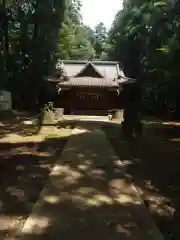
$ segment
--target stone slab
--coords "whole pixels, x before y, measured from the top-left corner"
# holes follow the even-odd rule
[[[49,182],[42,192],[38,202],[35,206],[32,213],[27,220],[20,234],[16,239],[54,239],[69,240],[67,239],[92,240],[100,239],[107,240],[160,240],[164,239],[159,230],[152,220],[149,212],[145,206],[132,182],[130,177],[126,173],[126,166],[122,164],[120,160],[116,155],[105,135],[98,126],[94,129],[94,125],[83,123],[75,128],[61,156],[57,161],[50,175]]]

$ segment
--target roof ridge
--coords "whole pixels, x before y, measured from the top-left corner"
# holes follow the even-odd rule
[[[103,76],[99,71],[94,65],[91,61],[88,61],[85,66],[81,69],[81,71],[74,76],[72,77],[77,77],[84,71],[85,71],[86,68],[90,65],[97,74],[102,78],[104,78],[104,74]]]

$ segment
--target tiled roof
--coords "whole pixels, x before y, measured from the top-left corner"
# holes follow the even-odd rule
[[[69,86],[86,87],[90,86],[97,87],[118,87],[119,85],[117,81],[115,80],[104,78],[85,77],[78,77],[74,78],[71,78],[67,81],[58,83],[59,87],[64,86]]]
[[[101,74],[106,78],[110,78],[115,79],[113,78],[118,78],[119,74],[124,75],[124,73],[119,68],[118,62],[112,61],[90,61],[99,72]],[[66,60],[61,61],[63,62],[64,68],[67,75],[67,76],[72,77],[76,76],[86,65],[88,62],[89,61],[84,61]]]
[[[72,77],[76,75],[85,67],[86,63],[82,64],[84,63],[79,63],[75,64],[71,63],[64,63],[64,68],[66,73],[68,77]]]
[[[71,86],[86,87],[90,86],[99,87],[119,87],[120,84],[125,84],[130,83],[135,81],[131,81],[130,79],[126,78],[123,72],[119,67],[119,66],[118,62],[100,61],[88,61],[64,60],[63,62],[62,60],[64,70],[65,70],[66,81],[63,81],[63,79],[56,79],[52,77],[47,78],[48,81],[53,82],[58,82],[59,88],[60,86],[65,87]]]

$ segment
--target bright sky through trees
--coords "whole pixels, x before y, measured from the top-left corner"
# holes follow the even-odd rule
[[[83,22],[93,28],[100,22],[103,22],[108,29],[109,29],[114,19],[115,15],[122,7],[122,0],[110,0],[112,1],[104,0],[82,0],[83,7],[82,8]]]

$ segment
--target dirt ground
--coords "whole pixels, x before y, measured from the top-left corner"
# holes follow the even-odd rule
[[[40,131],[36,125],[28,123],[34,118],[31,116],[15,114],[14,115],[1,117],[0,126],[0,190],[0,239],[13,239],[13,236],[20,230],[38,198],[40,193],[47,181],[50,172],[56,160],[60,155],[65,144],[71,132],[71,128],[65,128],[66,124],[60,128],[58,132],[54,132],[48,128]],[[167,239],[180,240],[180,141],[180,124],[171,122],[167,123],[150,121],[146,121],[144,125],[144,134],[142,139],[127,141],[123,141],[120,136],[120,125],[115,123],[107,123],[101,122],[102,126],[114,148],[116,152],[126,167],[128,172],[132,177],[136,186],[140,191],[145,203],[151,212],[155,221],[160,229]]]
[[[60,155],[63,148],[66,143],[71,130],[63,128],[59,129],[58,133],[51,130],[44,129],[39,132],[40,129],[35,125],[30,124],[30,120],[35,119],[25,114],[19,115],[13,114],[10,116],[5,116],[1,118],[0,125],[0,190],[0,239],[14,239],[15,234],[19,231],[32,210],[32,208],[37,200],[41,191],[46,183],[50,172],[55,162]]]
[[[127,141],[120,140],[120,129],[119,125],[106,125],[103,127],[107,135],[117,154],[126,166],[128,172],[132,177],[136,186],[140,191],[146,205],[151,212],[156,223],[165,237],[167,239],[180,240],[180,160],[180,124],[171,122],[167,123],[163,122],[145,121],[144,126],[144,133],[142,139]]]

